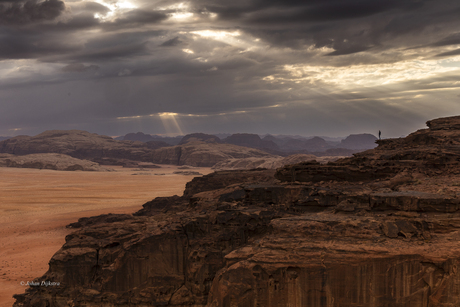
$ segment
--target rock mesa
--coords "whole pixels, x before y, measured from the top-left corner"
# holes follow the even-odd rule
[[[224,171],[193,179],[187,186],[183,196],[158,198],[143,205],[143,209],[132,215],[111,215],[87,218],[74,225],[76,231],[67,236],[65,245],[50,260],[49,272],[35,281],[55,281],[61,284],[51,287],[30,287],[25,294],[16,295],[16,306],[103,306],[288,307],[315,306],[380,307],[443,307],[460,305],[460,198],[459,150],[460,116],[429,121],[428,128],[414,133],[405,138],[379,141],[377,148],[334,162],[323,165],[312,162],[288,166],[275,170]]]

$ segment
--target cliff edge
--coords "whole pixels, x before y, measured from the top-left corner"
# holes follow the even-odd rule
[[[77,230],[66,237],[66,244],[51,258],[48,273],[34,281],[38,285],[29,287],[24,294],[16,295],[16,306],[163,306],[227,307],[348,306],[444,307],[460,305],[460,243],[460,140],[460,116],[429,121],[427,129],[417,131],[405,138],[379,141],[376,149],[357,154],[353,157],[322,165],[311,161],[275,170],[224,171],[193,179],[187,186],[183,196],[158,198],[143,205],[143,209],[132,215],[109,215],[83,219],[72,225]],[[51,283],[47,286],[40,286],[43,281]]]

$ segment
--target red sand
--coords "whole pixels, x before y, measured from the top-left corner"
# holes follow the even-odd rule
[[[64,237],[72,231],[64,227],[68,224],[77,221],[79,217],[92,216],[107,213],[132,213],[140,209],[144,203],[158,196],[182,195],[186,183],[195,176],[173,175],[172,172],[178,169],[173,166],[166,166],[160,169],[146,170],[137,170],[114,167],[117,172],[70,172],[46,170],[7,168],[0,168],[0,307],[12,306],[14,300],[11,296],[16,293],[23,293],[26,287],[20,284],[41,276],[47,271],[49,258],[65,243]],[[206,174],[212,171],[208,168],[192,169]],[[165,175],[153,175],[156,173],[165,173]]]

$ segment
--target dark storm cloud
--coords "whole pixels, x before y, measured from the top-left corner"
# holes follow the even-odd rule
[[[158,23],[168,18],[167,14],[163,12],[142,10],[140,9],[136,9],[125,13],[122,17],[118,18],[113,22],[107,23],[106,27],[109,28],[134,27],[139,26],[145,26],[145,25]]]
[[[70,64],[62,68],[62,71],[67,72],[83,72],[91,70],[98,70],[99,68],[99,66],[95,65],[85,65],[81,63],[72,63],[74,64]]]
[[[266,24],[299,22],[308,23],[320,21],[326,21],[339,20],[364,17],[373,15],[393,9],[410,10],[421,7],[425,1],[413,0],[389,0],[385,1],[351,0],[299,1],[277,1],[279,0],[267,1],[258,0],[256,1],[215,1],[211,2],[199,1],[195,1],[197,6],[218,14],[222,19],[244,19],[249,22]]]
[[[19,1],[2,1],[4,4],[0,3],[0,25],[21,25],[44,21],[53,20],[61,14],[65,9],[65,5],[63,1],[57,0],[46,0],[42,2],[38,2],[38,0],[30,0],[25,2]]]
[[[165,47],[170,47],[177,46],[183,44],[183,42],[179,37],[175,37],[162,43],[160,46]]]
[[[75,0],[64,2],[55,0],[19,2],[0,0],[0,60],[9,59],[14,61],[0,61],[0,92],[0,99],[7,102],[0,106],[0,131],[18,126],[34,125],[37,133],[52,127],[84,129],[111,134],[106,130],[108,123],[120,134],[130,132],[125,129],[155,133],[162,121],[148,115],[164,112],[184,114],[177,119],[185,130],[224,132],[258,132],[307,134],[324,129],[325,123],[330,123],[328,133],[362,132],[362,126],[371,129],[377,124],[389,134],[390,128],[396,136],[410,122],[446,112],[453,107],[444,102],[458,95],[454,84],[458,78],[455,71],[439,69],[440,64],[431,62],[422,67],[408,63],[423,58],[446,65],[455,65],[441,58],[460,54],[456,45],[460,43],[460,2],[451,0],[321,0],[193,0],[181,4],[177,1],[130,0],[132,8],[116,7],[116,0],[94,2]],[[454,89],[444,94],[443,107],[433,106],[432,96],[446,88]],[[116,117],[142,116],[145,127],[136,128],[137,119],[120,121]],[[425,75],[438,77],[420,81],[422,68]],[[33,15],[26,7],[27,3],[36,7]],[[421,91],[423,98],[414,98],[417,94],[406,90]],[[378,64],[387,64],[386,68],[379,69]],[[8,8],[10,17],[3,19]],[[416,104],[414,99],[419,99],[424,103]],[[51,3],[58,9],[50,10]]]
[[[360,0],[294,1],[257,1],[207,2],[198,0],[194,3],[199,7],[218,14],[220,20],[233,21],[239,24],[245,31],[256,34],[274,46],[287,47],[295,49],[302,49],[313,45],[319,48],[326,47],[335,49],[328,55],[346,55],[368,50],[372,47],[376,50],[383,50],[395,47],[393,41],[405,37],[396,44],[408,48],[421,43],[426,43],[430,44],[439,39],[440,32],[450,36],[452,29],[458,29],[460,9],[460,3],[449,0],[442,1],[418,0],[397,0],[382,1]],[[432,37],[431,31],[437,26],[437,37]]]
[[[55,60],[60,60],[70,59],[78,61],[89,62],[104,62],[128,57],[132,57],[138,55],[147,54],[148,50],[146,43],[138,43],[136,44],[131,44],[127,45],[121,44],[114,46],[103,48],[84,50],[80,52],[73,53],[67,56],[62,56],[64,57],[57,56]]]
[[[75,50],[75,46],[70,43],[55,37],[41,34],[42,33],[31,30],[24,31],[16,29],[10,29],[0,28],[0,59],[27,59],[40,58],[40,57],[52,54],[58,54],[70,52]]]
[[[458,49],[451,51],[442,53],[435,55],[438,57],[449,56],[460,55],[460,49]]]
[[[367,1],[340,1],[335,2],[327,2],[309,6],[300,6],[293,9],[282,11],[281,13],[276,9],[269,10],[266,12],[262,11],[254,16],[249,18],[249,22],[271,24],[276,23],[280,23],[284,24],[289,23],[300,23],[298,22],[308,23],[322,21],[330,21],[365,17],[374,15],[395,8],[397,8],[399,3],[404,3],[404,1],[377,1],[373,2]]]
[[[430,44],[430,46],[435,47],[443,46],[454,45],[460,44],[460,33],[454,33],[434,43]]]

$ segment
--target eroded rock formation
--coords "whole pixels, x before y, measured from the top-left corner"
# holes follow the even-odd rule
[[[0,142],[0,152],[18,155],[23,155],[39,153],[56,153],[65,154],[75,158],[89,160],[104,164],[116,163],[122,160],[129,160],[151,162],[152,148],[142,142],[124,141],[117,141],[108,136],[105,136],[78,130],[50,130],[35,136],[18,136]]]
[[[197,141],[192,141],[185,144],[157,149],[152,154],[153,163],[163,164],[186,165],[201,167],[210,167],[220,162],[235,158],[262,157],[273,157],[273,155],[267,153],[256,149],[229,144],[210,143]]]
[[[292,307],[344,307],[447,307],[460,305],[460,242],[460,177],[456,150],[460,132],[460,117],[428,121],[429,129],[421,130],[402,139],[379,141],[379,148],[322,166],[313,162],[284,167],[278,171],[275,179],[273,170],[233,171],[218,172],[192,180],[187,186],[183,196],[159,198],[145,204],[143,209],[132,215],[110,215],[84,219],[72,226],[80,228],[66,238],[66,244],[51,258],[49,271],[36,282],[48,281],[61,283],[52,287],[30,287],[25,294],[17,295],[15,306],[109,306]]]
[[[87,159],[101,164],[114,165],[127,165],[134,168],[140,162],[150,162],[162,164],[183,165],[210,167],[217,163],[228,159],[254,157],[268,157],[272,155],[256,149],[228,144],[220,144],[216,142],[208,142],[219,140],[214,136],[209,136],[205,142],[196,141],[197,137],[207,137],[199,134],[186,136],[184,145],[168,146],[163,142],[150,141],[145,143],[138,141],[123,141],[115,140],[110,137],[78,130],[54,130],[42,133],[36,136],[18,136],[0,142],[0,153],[7,153],[17,155],[24,155],[38,153],[56,153],[65,154],[80,159]]]
[[[66,171],[106,171],[110,169],[101,167],[99,164],[91,161],[78,159],[62,154],[45,153],[43,154],[32,154],[21,156],[17,156],[10,154],[0,154],[0,167],[32,168],[39,169],[61,170]]]

